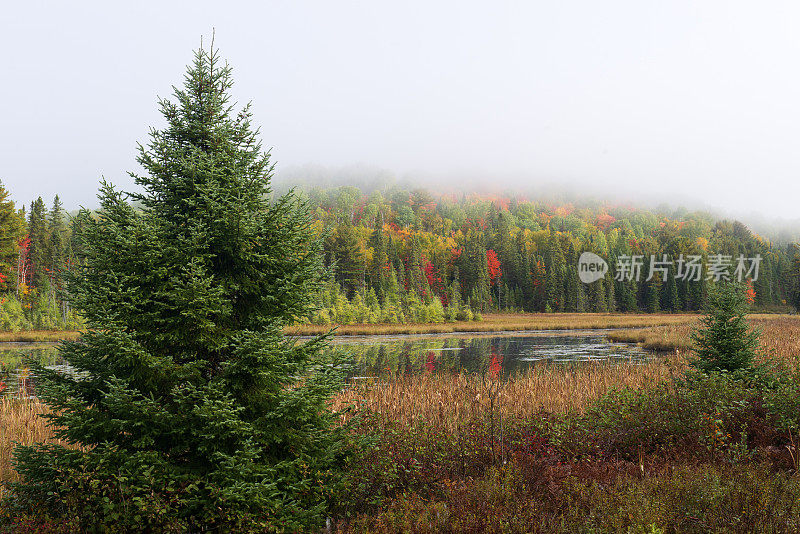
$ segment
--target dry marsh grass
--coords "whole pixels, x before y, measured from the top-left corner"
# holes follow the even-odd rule
[[[528,417],[542,410],[558,413],[583,411],[589,404],[613,388],[631,387],[638,388],[658,382],[676,374],[685,368],[686,360],[684,353],[678,352],[668,356],[639,363],[589,364],[575,365],[543,364],[534,366],[504,381],[486,375],[440,374],[401,375],[388,380],[356,381],[334,399],[333,406],[337,411],[352,405],[356,409],[345,412],[342,419],[347,420],[359,409],[366,409],[389,420],[412,424],[424,422],[445,430],[454,431],[484,415],[489,410],[495,410],[505,418]]]
[[[73,340],[79,338],[80,332],[74,331],[41,330],[43,331],[31,330],[33,331],[0,332],[0,342],[55,342],[63,340]]]
[[[17,480],[18,476],[12,467],[13,450],[16,443],[27,445],[39,442],[65,443],[55,438],[52,430],[41,416],[49,411],[47,406],[36,400],[25,400],[5,398],[0,400],[0,481],[8,482]],[[6,490],[4,486],[0,485],[0,499]]]
[[[800,355],[800,315],[754,314],[748,317],[751,326],[762,329],[761,348],[764,353],[784,359]],[[656,351],[673,351],[678,350],[687,351],[691,350],[691,331],[699,325],[699,316],[693,321],[685,323],[610,332],[605,335],[610,341],[636,343],[646,349]]]
[[[312,335],[325,333],[335,328],[335,335],[362,335],[479,332],[534,330],[597,329],[618,328],[634,328],[692,323],[699,317],[695,314],[644,314],[600,313],[533,313],[529,314],[484,314],[482,321],[460,321],[449,323],[377,324],[341,325],[314,325],[310,324],[294,325],[286,329],[288,335]]]
[[[611,341],[617,342],[634,343],[648,350],[659,352],[673,352],[677,350],[690,351],[691,345],[690,332],[696,323],[664,326],[630,330],[620,330],[607,333],[606,338]]]
[[[380,414],[392,420],[413,424],[422,421],[454,431],[490,408],[499,410],[503,417],[526,417],[542,409],[551,412],[582,411],[594,401],[612,389],[625,387],[640,388],[676,375],[686,369],[691,358],[690,334],[697,321],[694,315],[692,322],[680,323],[631,331],[609,332],[608,337],[618,341],[639,342],[647,348],[657,347],[666,353],[643,363],[626,362],[560,366],[556,364],[536,365],[504,382],[491,380],[481,376],[436,374],[404,375],[382,380],[354,383],[334,399],[333,408],[340,409],[350,405]],[[800,368],[800,315],[753,315],[750,324],[761,329],[761,348],[762,354]],[[350,418],[351,410],[343,418]]]

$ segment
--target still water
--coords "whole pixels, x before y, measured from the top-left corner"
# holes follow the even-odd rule
[[[607,341],[603,331],[582,330],[489,333],[376,336],[345,336],[334,338],[328,350],[354,362],[354,376],[378,376],[386,374],[408,374],[424,372],[457,372],[480,373],[491,371],[506,377],[530,366],[545,363],[560,364],[595,364],[628,361],[638,362],[653,358],[651,354],[634,345]],[[34,393],[34,381],[28,369],[32,362],[50,367],[63,365],[54,344],[0,343],[0,363],[8,376],[6,382],[11,394],[30,395]]]
[[[530,366],[543,363],[560,364],[593,364],[626,361],[644,361],[654,356],[635,345],[609,342],[602,331],[566,331],[536,331],[462,335],[444,334],[413,336],[356,336],[335,338],[329,350],[352,356],[358,374],[372,376],[389,373],[448,372],[482,373],[494,369],[507,377]]]

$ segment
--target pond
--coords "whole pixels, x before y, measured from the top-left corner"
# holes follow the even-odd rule
[[[609,342],[604,331],[580,330],[460,334],[444,334],[397,336],[343,336],[334,339],[329,350],[351,356],[355,363],[356,374],[363,376],[379,376],[383,374],[404,374],[426,372],[457,372],[480,373],[490,371],[508,377],[528,367],[539,364],[591,364],[626,361],[643,362],[654,356],[634,344]]]
[[[602,330],[566,330],[562,331],[543,331],[377,336],[341,336],[333,339],[328,350],[354,362],[353,376],[379,376],[387,374],[409,374],[425,372],[457,372],[480,373],[491,372],[507,377],[530,366],[544,363],[557,364],[594,364],[625,361],[642,362],[654,356],[633,344],[608,342]],[[31,361],[48,367],[64,365],[58,355],[55,344],[29,343],[0,343],[0,363],[8,373],[9,394],[27,396],[33,394],[33,380],[28,370]]]

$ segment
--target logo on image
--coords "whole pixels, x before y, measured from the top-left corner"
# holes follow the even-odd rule
[[[579,258],[578,267],[578,272],[580,280],[584,283],[592,283],[603,278],[608,271],[608,265],[604,259],[594,253],[588,252],[583,252]]]

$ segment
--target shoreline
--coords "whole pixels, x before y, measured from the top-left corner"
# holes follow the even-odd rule
[[[330,333],[335,338],[359,336],[447,334],[463,335],[500,334],[537,331],[586,330],[634,330],[659,327],[688,325],[696,322],[702,316],[696,313],[659,313],[653,314],[631,313],[485,313],[482,321],[461,321],[440,323],[374,324],[329,325],[299,324],[286,327],[283,332],[289,336],[305,337]],[[78,339],[81,331],[31,330],[12,332],[0,332],[0,343],[16,343],[55,342]],[[784,314],[754,313],[749,316],[753,319],[774,319],[780,317],[792,317],[796,319],[797,315]],[[620,336],[614,341],[640,342],[645,340],[640,335]]]
[[[423,334],[448,333],[484,333],[541,330],[587,330],[629,328],[642,328],[694,323],[701,315],[693,313],[668,314],[582,313],[530,313],[508,314],[496,313],[483,315],[483,321],[459,321],[447,323],[374,324],[332,325],[316,325],[310,324],[294,325],[285,329],[286,335],[301,336],[310,336],[323,334],[332,331],[333,337],[375,335]]]
[[[80,331],[65,331],[43,330],[29,330],[31,331],[0,332],[0,343],[31,343],[44,342],[53,343],[63,341],[75,340],[80,336]]]

